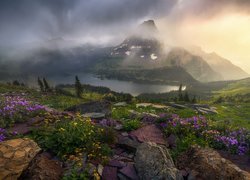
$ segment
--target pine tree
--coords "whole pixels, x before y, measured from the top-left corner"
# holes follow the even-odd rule
[[[39,77],[38,78],[37,82],[40,88],[40,91],[43,92],[44,92],[44,87],[43,83]]]
[[[185,91],[184,100],[186,102],[190,102],[189,96],[187,91]]]
[[[196,96],[194,96],[192,100],[192,103],[197,103]]]
[[[45,78],[43,78],[44,90],[46,92],[50,92],[51,90],[49,85]]]
[[[182,88],[182,84],[180,84],[179,89],[179,101],[183,101]]]
[[[78,76],[75,76],[75,89],[77,97],[81,98],[81,94],[83,93],[83,89],[79,79]]]

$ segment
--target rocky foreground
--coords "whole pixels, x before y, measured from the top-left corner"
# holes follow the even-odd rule
[[[99,161],[89,160],[83,155],[81,160],[83,168],[88,166],[88,173],[93,175],[92,179],[97,179],[112,180],[119,179],[123,180],[150,179],[163,179],[176,180],[186,179],[190,180],[199,179],[211,179],[216,180],[225,179],[233,179],[237,180],[250,179],[250,171],[248,159],[242,164],[235,164],[227,158],[222,157],[220,153],[210,148],[202,148],[198,146],[193,146],[187,151],[177,158],[175,164],[170,154],[170,149],[176,146],[176,137],[172,134],[167,137],[160,127],[152,120],[146,120],[142,121],[142,126],[138,129],[130,131],[124,131],[122,123],[118,120],[108,118],[111,112],[111,107],[109,103],[105,102],[94,102],[72,107],[63,112],[46,107],[46,111],[59,118],[66,115],[72,118],[76,116],[75,112],[81,112],[83,117],[90,117],[93,123],[98,126],[112,128],[115,132],[115,142],[111,145],[112,151],[112,155],[105,164]],[[31,133],[32,129],[40,127],[47,121],[42,117],[37,117],[22,123],[18,123],[9,129],[12,131],[16,131],[21,137],[0,142],[0,179],[61,179],[70,166],[55,155],[49,151],[42,149],[35,141],[28,138],[22,138],[23,135],[27,136]],[[216,113],[215,109],[208,107],[203,107],[199,105],[192,105],[192,107],[198,111],[203,111],[207,113]],[[135,111],[131,111],[131,116],[149,116],[157,119],[158,114],[140,113]],[[139,106],[154,106],[157,108],[168,108],[168,106],[145,103],[136,105]],[[126,103],[117,103],[113,107],[121,107],[126,106]],[[176,104],[172,104],[173,107],[180,108],[185,108],[185,106]]]

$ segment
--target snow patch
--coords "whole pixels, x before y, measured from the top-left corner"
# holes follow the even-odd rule
[[[131,51],[126,51],[125,54],[129,56],[131,53]]]
[[[152,60],[156,60],[158,57],[153,53],[154,54],[150,54],[152,55],[150,56]]]

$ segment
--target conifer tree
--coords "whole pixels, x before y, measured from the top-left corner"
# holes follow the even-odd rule
[[[38,82],[39,87],[41,92],[44,92],[44,86],[42,81],[38,76],[37,84]]]
[[[82,92],[83,94],[83,89],[79,79],[78,76],[75,76],[75,86],[76,96],[80,98],[81,98]]]
[[[192,100],[192,103],[197,103],[196,96],[194,96]]]
[[[184,100],[186,102],[190,102],[189,96],[187,91],[185,91]]]
[[[51,90],[49,85],[45,78],[43,78],[44,91],[46,92],[50,92]]]
[[[183,101],[182,88],[182,84],[180,84],[179,89],[179,101]]]

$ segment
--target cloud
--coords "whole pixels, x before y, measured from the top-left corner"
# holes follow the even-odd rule
[[[249,14],[250,12],[250,1],[248,0],[179,0],[177,6],[176,6],[173,14],[174,14],[173,18],[188,18],[192,17],[197,19],[212,18],[217,16],[221,14],[226,14],[234,12],[244,13]]]
[[[120,32],[118,30],[124,30],[133,26],[146,18],[156,18],[167,15],[170,12],[177,2],[177,0],[119,0],[70,0],[2,0],[0,2],[0,45],[7,44],[15,44],[32,41],[43,39],[47,39],[60,36],[90,38],[93,36],[110,36]]]

